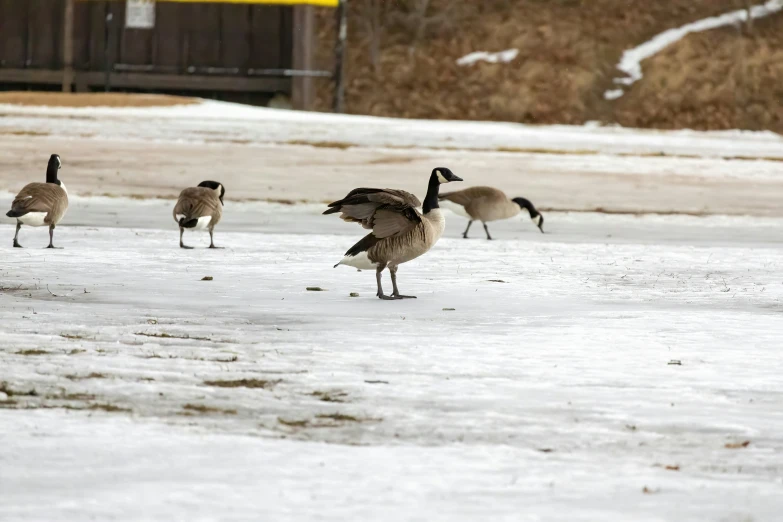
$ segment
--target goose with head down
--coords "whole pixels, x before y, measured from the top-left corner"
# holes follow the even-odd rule
[[[446,168],[439,167],[433,170],[429,178],[428,189],[423,205],[416,196],[405,191],[393,189],[361,188],[352,190],[345,198],[330,204],[324,214],[341,213],[341,218],[348,222],[355,222],[372,231],[347,251],[344,257],[336,266],[345,265],[363,269],[376,269],[377,297],[386,300],[409,298],[416,298],[400,294],[395,276],[399,265],[417,258],[426,252],[436,243],[443,233],[445,222],[437,203],[440,184],[463,180]],[[381,282],[381,273],[385,268],[389,269],[394,292],[389,296],[384,294]]]
[[[198,230],[208,230],[210,237],[210,248],[216,248],[213,241],[213,230],[220,220],[222,216],[223,199],[225,192],[224,186],[220,183],[213,181],[203,181],[198,186],[185,189],[181,192],[173,211],[174,220],[179,224],[180,232],[180,247],[186,249],[194,248],[183,244],[183,234],[185,229]]]
[[[467,238],[468,231],[473,221],[478,220],[482,221],[488,241],[492,239],[488,230],[487,222],[506,219],[516,216],[524,209],[528,211],[530,218],[543,234],[544,218],[529,200],[521,197],[510,199],[499,189],[483,186],[479,186],[439,195],[439,198],[444,207],[469,219],[468,224],[463,234],[463,238]]]

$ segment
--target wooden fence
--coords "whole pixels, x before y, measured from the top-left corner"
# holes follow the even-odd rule
[[[286,5],[301,2],[282,0],[233,0],[231,4],[222,0],[202,1],[182,0],[157,2],[154,8],[155,21],[152,29],[126,28],[126,1],[0,0],[0,86],[27,85],[62,85],[65,90],[119,89],[164,92],[196,92],[220,98],[244,98],[250,102],[279,92],[291,95],[298,77],[331,76],[331,72],[310,70],[314,25],[311,7]],[[63,44],[70,30],[72,49],[64,52]],[[72,28],[66,24],[68,3],[72,9]],[[312,0],[314,4],[331,5],[338,0]],[[72,73],[67,63],[68,54],[72,56]]]

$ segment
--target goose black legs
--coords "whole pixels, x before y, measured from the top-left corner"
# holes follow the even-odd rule
[[[209,248],[216,249],[220,249],[224,247],[217,247],[214,245],[213,238],[213,230],[211,229],[209,229],[210,240],[210,244]]]
[[[463,234],[463,238],[468,238],[467,234],[468,234],[469,229],[473,221],[474,220],[469,220],[466,228]]]
[[[388,268],[389,269],[393,286],[393,290],[392,297],[399,299],[412,298],[416,299],[416,296],[402,295],[400,294],[397,285],[396,280],[397,266]]]
[[[397,295],[396,296],[396,284],[393,274],[392,279],[394,286],[394,293],[390,296],[384,294],[382,289],[381,278],[382,271],[387,267],[383,265],[376,267],[377,297],[383,300],[395,300],[403,298]]]
[[[483,223],[483,226],[488,240],[492,240],[492,237],[491,237],[486,223]]]
[[[51,224],[49,228],[50,241],[48,246],[47,247],[47,248],[54,249],[63,248],[61,247],[55,247],[53,244],[53,233],[55,228],[55,224]]]
[[[18,240],[18,236],[21,226],[21,222],[17,221],[16,230],[15,237],[14,235],[13,247],[20,248],[24,248],[19,244]]]
[[[184,227],[180,227],[180,244],[179,242],[180,248],[187,249],[192,249],[193,247],[188,246],[184,245],[183,240]]]

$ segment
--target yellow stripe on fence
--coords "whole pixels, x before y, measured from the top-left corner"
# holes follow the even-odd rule
[[[196,3],[219,3],[242,4],[261,4],[284,5],[311,5],[329,7],[338,7],[340,0],[155,0],[159,2]],[[76,0],[79,1],[91,1],[89,0]]]
[[[223,3],[246,4],[268,4],[291,5],[299,5],[303,4],[330,7],[337,7],[339,3],[339,0],[158,0],[156,1],[163,2],[196,3]]]

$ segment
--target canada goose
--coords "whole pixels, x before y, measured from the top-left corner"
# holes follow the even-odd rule
[[[544,219],[529,200],[521,197],[510,199],[500,190],[491,187],[479,186],[439,195],[439,199],[444,203],[444,207],[469,219],[468,224],[463,234],[463,238],[467,238],[468,231],[473,221],[478,220],[482,221],[488,241],[492,239],[488,230],[487,222],[511,218],[519,214],[522,208],[527,209],[531,219],[543,234],[543,227]]]
[[[68,209],[68,197],[66,187],[58,178],[58,171],[61,167],[60,155],[52,154],[48,163],[46,175],[46,183],[31,183],[25,186],[13,200],[11,210],[5,215],[17,219],[16,232],[14,238],[13,247],[22,248],[18,241],[18,235],[22,225],[35,226],[49,226],[50,241],[47,248],[58,248],[53,246],[53,234],[55,227],[60,221]]]
[[[392,189],[362,188],[354,189],[343,199],[329,204],[330,208],[322,214],[342,213],[340,218],[348,222],[355,222],[372,231],[347,251],[344,258],[334,266],[346,265],[362,269],[376,269],[377,297],[386,300],[409,298],[416,298],[400,294],[397,286],[396,275],[398,265],[416,258],[428,251],[437,241],[443,233],[445,222],[438,205],[438,195],[440,184],[463,180],[446,168],[435,168],[430,176],[427,192],[421,212],[416,208],[422,205],[416,196],[405,191]],[[390,296],[384,295],[381,283],[381,273],[388,266],[394,291]]]
[[[208,229],[210,237],[210,248],[216,248],[213,241],[213,232],[214,228],[220,220],[222,215],[223,198],[225,193],[225,189],[222,184],[214,181],[203,181],[196,187],[184,189],[181,193],[173,211],[173,215],[180,228],[180,247],[187,249],[194,248],[183,244],[183,233],[185,228],[197,230]]]

